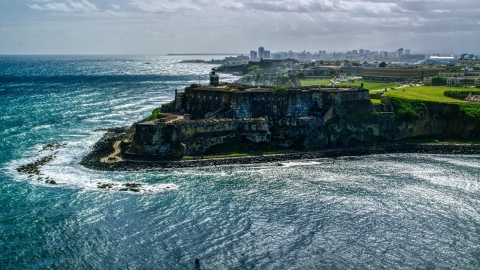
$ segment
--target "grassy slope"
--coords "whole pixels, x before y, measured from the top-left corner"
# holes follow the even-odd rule
[[[158,118],[158,114],[161,113],[161,107],[158,107],[153,110],[151,115],[147,117],[144,121],[149,121],[154,120]]]
[[[364,82],[364,86],[363,87],[370,90],[379,90],[377,89],[384,90],[386,87],[387,89],[399,87],[401,85],[397,83],[384,83],[368,82]],[[360,86],[362,82],[361,81],[357,81],[354,83],[349,85],[357,86]]]
[[[394,88],[400,86],[400,84],[396,83],[383,83],[367,82],[363,82],[364,86],[364,88],[371,90],[375,90],[379,89],[384,90],[386,87],[387,89]],[[300,79],[301,86],[322,85],[326,85],[330,84],[331,79],[321,79],[308,78],[304,79]],[[343,82],[339,84],[343,85],[360,86],[361,86],[362,82],[363,81],[357,81],[353,83]]]
[[[463,91],[463,88],[448,87],[436,86],[418,86],[414,87],[409,87],[401,89],[394,90],[390,90],[385,94],[390,97],[395,97],[404,99],[424,101],[438,102],[457,103],[464,103],[464,101],[447,97],[443,95],[445,91],[450,90]],[[464,91],[469,91],[468,89]]]
[[[402,89],[388,91],[387,94],[389,97],[402,99],[407,100],[416,101],[425,101],[445,103],[455,103],[459,104],[459,108],[467,115],[480,122],[480,104],[476,103],[469,103],[462,100],[450,98],[443,95],[446,90],[459,91],[471,92],[472,89],[453,87],[431,86],[421,86],[419,87],[410,87]],[[411,109],[410,107],[405,109]]]
[[[302,86],[320,85],[326,85],[330,84],[331,79],[319,79],[311,78],[308,78],[304,79],[300,79],[300,82]]]
[[[373,104],[381,104],[381,100],[379,99],[370,99]]]

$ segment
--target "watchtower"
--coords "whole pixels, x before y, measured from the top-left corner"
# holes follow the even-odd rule
[[[209,72],[210,80],[210,85],[214,86],[218,86],[219,84],[219,76],[220,75],[216,74],[216,69],[214,68],[213,67],[210,73]]]

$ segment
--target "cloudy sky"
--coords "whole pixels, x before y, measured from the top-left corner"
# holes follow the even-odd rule
[[[247,52],[262,45],[272,51],[288,50],[299,51],[305,50],[310,51],[326,50],[330,52],[356,49],[385,50],[392,51],[402,47],[417,52],[460,53],[464,52],[480,54],[480,0],[268,0],[106,0],[0,0],[0,54],[125,54],[210,53],[224,53]]]

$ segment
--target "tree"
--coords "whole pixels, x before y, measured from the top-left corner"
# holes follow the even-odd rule
[[[254,70],[259,70],[260,68],[260,66],[258,65],[252,65],[247,68],[249,72],[256,71]]]
[[[447,80],[446,79],[446,78],[440,76],[436,76],[432,78],[432,85],[437,86],[442,85],[446,85]]]
[[[379,64],[380,69],[381,68],[385,68],[387,65],[384,61],[383,62]]]

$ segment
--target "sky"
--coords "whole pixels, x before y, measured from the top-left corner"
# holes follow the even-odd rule
[[[413,52],[453,54],[468,53],[480,54],[480,0],[275,0],[99,0],[0,0],[0,54],[157,54],[180,53],[247,53],[262,46],[271,51],[317,51],[338,52],[359,49],[393,51],[399,48],[409,49]]]

